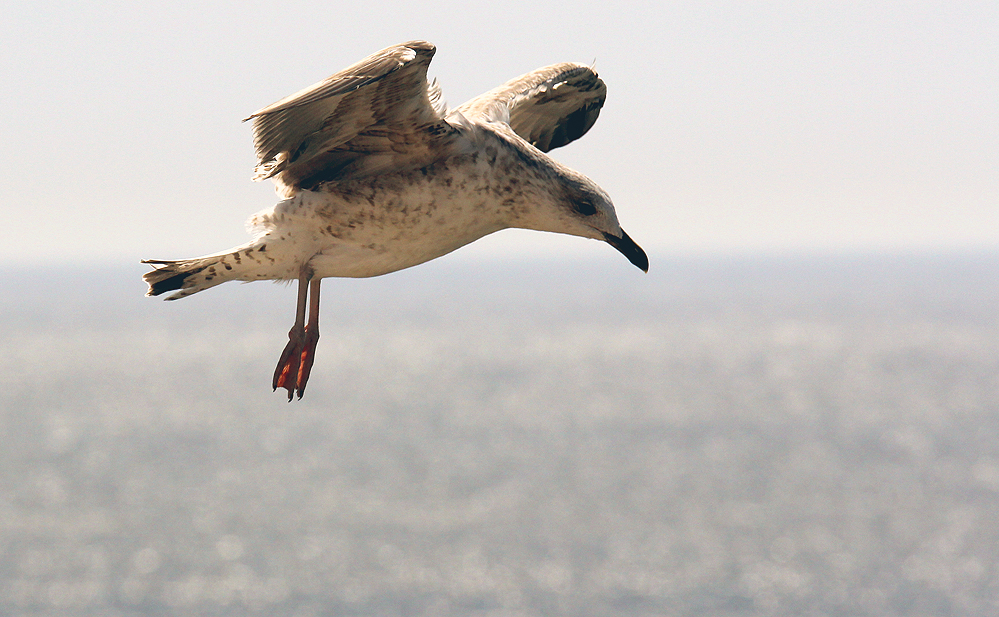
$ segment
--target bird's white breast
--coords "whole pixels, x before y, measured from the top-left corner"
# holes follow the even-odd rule
[[[371,277],[403,269],[439,257],[488,234],[510,226],[522,209],[530,207],[536,188],[530,174],[510,172],[523,168],[523,162],[499,140],[473,152],[452,157],[426,168],[325,185],[314,191],[304,191],[254,218],[251,223],[265,233],[263,240],[291,247],[300,255],[300,264],[307,263],[318,277]]]

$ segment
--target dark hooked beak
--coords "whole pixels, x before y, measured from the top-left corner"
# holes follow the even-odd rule
[[[645,272],[648,272],[649,264],[648,258],[643,249],[639,246],[622,230],[620,238],[607,233],[603,234],[605,241],[624,255],[633,264]]]

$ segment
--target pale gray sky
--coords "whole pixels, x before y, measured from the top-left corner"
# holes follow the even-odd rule
[[[249,182],[254,161],[246,115],[391,44],[422,37],[439,46],[429,74],[438,78],[452,107],[527,70],[564,60],[594,62],[610,91],[601,117],[588,136],[553,155],[599,182],[613,198],[624,228],[651,253],[734,250],[999,248],[999,2],[990,1],[888,2],[546,2],[510,0],[501,3],[272,1],[266,2],[40,2],[7,3],[0,28],[0,112],[0,204],[7,233],[0,245],[0,263],[182,258],[221,250],[245,241],[244,220],[276,200],[270,184]],[[598,243],[531,232],[501,232],[459,252],[476,257],[531,253],[615,255]]]

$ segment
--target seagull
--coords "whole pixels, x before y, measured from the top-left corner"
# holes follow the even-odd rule
[[[320,281],[327,277],[374,277],[420,264],[446,254],[487,235],[509,227],[568,234],[607,242],[641,270],[648,272],[647,254],[622,230],[609,196],[589,178],[560,164],[545,153],[579,139],[594,125],[606,97],[606,86],[591,67],[575,63],[554,64],[520,76],[449,111],[436,81],[428,83],[427,70],[437,48],[427,41],[411,41],[378,52],[316,84],[251,114],[257,162],[254,180],[272,179],[281,202],[252,216],[247,224],[254,237],[248,244],[203,257],[175,261],[143,260],[154,268],[143,276],[150,297],[174,291],[167,300],[185,297],[227,281],[298,281],[296,319],[272,378],[272,387],[302,398],[312,370],[319,336]]]

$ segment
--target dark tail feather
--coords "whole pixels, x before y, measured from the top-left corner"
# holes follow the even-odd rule
[[[202,266],[188,271],[171,274],[167,271],[168,268],[157,269],[143,277],[149,286],[146,296],[157,296],[166,292],[182,289],[184,282],[187,278],[203,270],[208,266]],[[142,263],[167,265],[175,262],[146,260]],[[164,278],[158,278],[152,275],[166,276]]]
[[[212,257],[177,261],[145,260],[141,262],[153,265],[155,269],[143,275],[143,280],[150,285],[146,296],[155,296],[172,291],[176,292],[168,300],[179,299],[235,278],[232,273],[232,268],[217,256]]]

